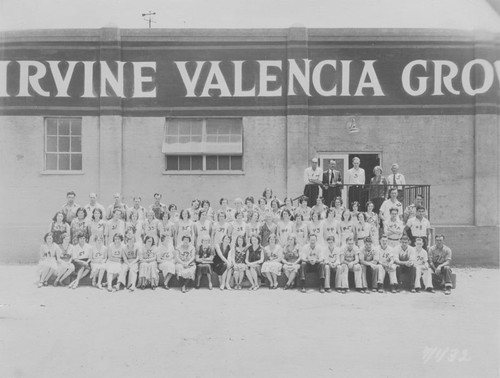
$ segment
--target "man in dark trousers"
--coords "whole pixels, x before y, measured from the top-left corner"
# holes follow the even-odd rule
[[[322,183],[323,181],[323,194],[324,204],[329,208],[333,206],[332,202],[334,201],[336,197],[341,197],[341,192],[342,178],[340,172],[336,168],[336,164],[335,160],[329,160],[329,168],[323,172]]]
[[[308,207],[312,207],[316,205],[316,203],[319,193],[319,186],[323,184],[321,180],[322,176],[322,170],[318,166],[318,159],[314,157],[311,161],[312,165],[304,170],[304,194],[308,199]]]

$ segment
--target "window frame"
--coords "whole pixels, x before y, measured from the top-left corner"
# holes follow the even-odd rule
[[[83,165],[84,161],[83,156],[83,117],[78,117],[72,116],[68,117],[60,116],[48,116],[43,118],[43,131],[44,135],[43,156],[43,169],[41,174],[73,175],[84,174]],[[65,154],[69,155],[69,169],[59,169],[59,160],[58,161],[58,169],[48,169],[47,162],[48,155],[55,155],[58,160],[61,154]],[[69,151],[59,151],[59,139],[61,135],[59,132],[59,126],[62,121],[69,121],[69,132],[68,137],[70,141],[69,144]],[[71,151],[72,123],[73,119],[80,122],[80,132],[79,136],[80,140],[80,152]],[[81,155],[81,169],[71,169],[71,155]],[[48,151],[48,140],[49,136],[56,136],[56,141],[57,151]],[[49,135],[48,125],[49,127],[49,120],[56,120],[57,134],[55,135]]]
[[[166,175],[217,175],[245,175],[244,164],[244,157],[245,153],[244,146],[244,121],[243,117],[234,117],[230,116],[224,117],[198,117],[169,117],[165,118],[163,137],[164,143],[168,135],[167,130],[169,121],[181,119],[190,120],[202,120],[202,143],[206,143],[207,137],[207,120],[220,119],[228,119],[240,121],[241,131],[241,155],[235,154],[221,154],[201,152],[194,151],[190,154],[183,155],[178,153],[174,153],[170,154],[163,152],[164,158],[164,165],[163,174]],[[167,162],[168,156],[185,156],[191,159],[196,156],[202,157],[202,170],[167,170]],[[230,157],[230,165],[232,156],[237,156],[241,158],[241,169],[235,170],[227,169],[229,170],[207,170],[207,156],[217,156],[217,164],[219,164],[219,156],[226,156]],[[179,161],[178,166],[181,165]]]

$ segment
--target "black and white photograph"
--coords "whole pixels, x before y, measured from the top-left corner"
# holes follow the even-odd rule
[[[0,378],[108,377],[112,378],[161,377],[500,377],[500,0],[182,0],[0,0],[0,295]]]

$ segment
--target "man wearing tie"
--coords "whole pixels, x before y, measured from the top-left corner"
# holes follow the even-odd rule
[[[398,191],[397,199],[401,202],[403,201],[403,186],[400,185],[406,185],[405,178],[403,174],[398,173],[399,167],[398,163],[393,163],[391,167],[392,174],[387,177],[387,179],[389,186],[389,190],[392,188],[396,188]],[[389,197],[389,191],[386,196]]]
[[[322,179],[323,185],[323,192],[324,204],[329,208],[333,206],[332,202],[334,201],[336,197],[341,197],[341,192],[342,178],[339,171],[334,168],[336,168],[336,164],[335,160],[330,160],[328,170],[324,171]]]

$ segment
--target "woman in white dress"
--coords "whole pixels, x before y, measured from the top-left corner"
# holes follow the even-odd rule
[[[48,281],[57,271],[58,263],[58,257],[59,249],[58,245],[53,242],[53,238],[52,233],[48,232],[44,237],[44,242],[41,246],[39,256],[40,257],[38,270],[38,274],[39,280],[38,287],[46,286],[48,285]]]
[[[122,269],[122,265],[124,253],[125,246],[123,244],[123,235],[116,233],[118,234],[114,234],[112,242],[108,246],[108,258],[106,263],[107,279],[107,283],[108,291],[110,292],[119,290],[120,288],[118,282],[115,287],[112,286],[113,280],[118,277]]]
[[[92,286],[102,289],[102,281],[106,268],[107,252],[107,248],[104,244],[104,234],[100,235],[95,235],[92,244],[92,249],[90,261],[91,269],[90,277],[92,281]]]
[[[141,289],[145,289],[149,285],[153,291],[158,286],[159,276],[157,262],[156,250],[153,236],[146,236],[139,257],[139,284]]]
[[[283,271],[288,279],[283,289],[286,290],[293,286],[295,281],[296,276],[300,267],[300,247],[297,243],[296,235],[290,235],[288,238],[287,244],[284,249],[283,254],[282,262],[283,266]]]
[[[281,275],[282,265],[282,250],[281,246],[277,243],[277,239],[276,235],[272,234],[269,238],[269,245],[264,248],[265,260],[262,266],[262,272],[266,277],[269,281],[270,284],[269,289],[277,289],[278,285],[278,281],[277,277]]]
[[[196,269],[195,259],[196,253],[194,246],[192,245],[190,236],[185,235],[182,239],[176,252],[176,273],[178,281],[180,282],[182,286],[181,290],[184,294],[188,291],[187,286],[189,285],[190,281],[194,281],[195,277]]]
[[[157,248],[156,252],[158,265],[159,270],[162,272],[163,278],[163,284],[166,290],[170,289],[169,284],[171,279],[175,273],[175,255],[176,255],[173,243],[173,239],[166,234],[161,236],[161,244]]]
[[[62,243],[59,247],[59,251],[56,252],[59,254],[57,272],[57,276],[53,284],[54,286],[58,286],[60,284],[64,285],[64,280],[70,276],[75,270],[75,266],[70,262],[72,257],[72,247],[70,236],[69,234],[62,234]]]

